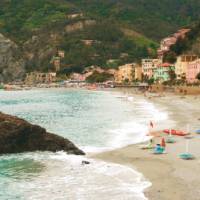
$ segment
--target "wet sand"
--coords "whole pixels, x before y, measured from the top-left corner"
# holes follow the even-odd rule
[[[93,156],[92,157],[106,161],[113,162],[133,167],[135,169],[143,174],[145,178],[151,182],[152,186],[146,189],[145,194],[148,199],[153,200],[200,200],[200,136],[195,133],[192,133],[193,138],[189,139],[189,151],[195,156],[195,160],[181,160],[178,155],[186,151],[186,138],[175,136],[176,143],[167,145],[166,149],[167,153],[162,155],[154,155],[151,150],[142,150],[139,144],[135,145],[131,145],[126,147],[108,152],[104,152]],[[161,106],[167,109],[169,116],[169,120],[174,121],[171,124],[172,127],[168,127],[170,123],[160,125],[157,125],[157,129],[161,130],[160,127],[181,129],[182,130],[186,130],[186,123],[190,124],[190,131],[192,132],[197,129],[200,129],[200,96],[191,96],[183,97],[172,95],[167,95],[164,97],[152,97],[148,99],[157,106]],[[156,137],[154,140],[155,143],[160,143],[162,137],[166,138],[166,134],[161,134],[161,137]]]

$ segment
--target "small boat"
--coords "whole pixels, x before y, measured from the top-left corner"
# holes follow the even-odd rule
[[[170,130],[171,131],[171,135],[184,136],[188,135],[189,134],[183,131],[177,130],[175,130],[171,129],[173,130],[166,129],[162,131],[165,132],[163,133],[170,134]]]

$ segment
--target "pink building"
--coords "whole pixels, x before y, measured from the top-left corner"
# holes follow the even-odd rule
[[[197,74],[200,73],[200,59],[198,59],[194,61],[189,63],[186,70],[186,79],[188,83],[194,83],[198,81],[196,78]]]

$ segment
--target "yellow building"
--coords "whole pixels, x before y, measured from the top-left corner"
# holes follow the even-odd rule
[[[197,57],[199,56],[193,55],[182,55],[178,57],[177,60],[176,64],[175,65],[175,72],[177,76],[177,80],[178,79],[186,78],[187,66],[188,68],[189,63],[199,58]]]
[[[30,72],[32,73],[27,73],[26,76],[25,80],[25,84],[29,85],[41,83],[51,83],[56,81],[56,73],[48,73],[34,72]]]
[[[142,79],[142,67],[138,65],[137,64],[134,68],[133,73],[133,79],[139,81],[143,80]]]
[[[134,69],[136,65],[135,63],[129,63],[131,64],[126,64],[122,66],[119,66],[119,67],[114,76],[116,84],[117,83],[122,83],[126,82],[129,83],[133,81],[134,75],[133,77],[134,73]]]

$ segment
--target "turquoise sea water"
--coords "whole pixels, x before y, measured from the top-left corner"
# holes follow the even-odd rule
[[[168,117],[166,113],[157,109],[150,103],[138,96],[129,97],[123,95],[119,92],[103,91],[95,91],[64,89],[40,89],[42,90],[20,91],[0,91],[0,111],[21,117],[33,123],[43,126],[49,131],[68,138],[87,152],[97,151],[124,146],[131,143],[135,143],[145,139],[148,128],[149,120],[160,121],[164,120]],[[0,157],[0,200],[9,199],[47,199],[98,200],[106,200],[110,197],[115,200],[144,199],[142,191],[149,183],[141,180],[141,175],[129,168],[113,164],[91,160],[91,165],[87,166],[81,166],[82,157],[76,156],[69,156],[62,152],[55,153],[39,152],[22,154],[10,155]]]

